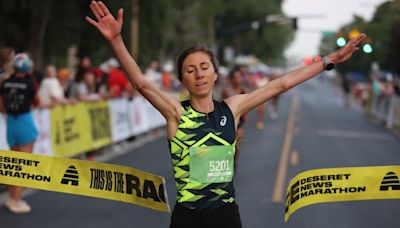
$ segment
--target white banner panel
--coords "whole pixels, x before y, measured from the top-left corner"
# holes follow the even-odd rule
[[[131,136],[131,131],[132,125],[130,121],[129,114],[129,103],[127,99],[121,98],[120,99],[116,99],[112,100],[109,101],[109,108],[110,112],[111,124],[112,142],[118,142],[128,138]]]
[[[144,98],[140,96],[135,96],[129,103],[129,117],[131,121],[130,121],[132,125],[131,131],[132,135],[138,135],[145,132],[149,130],[149,123],[147,123],[152,121],[151,117],[147,116],[146,108],[146,104],[147,102]]]
[[[145,103],[146,116],[152,121],[149,121],[149,128],[152,129],[160,127],[166,125],[166,121],[165,119],[159,111],[146,100]]]
[[[9,150],[9,146],[7,142],[6,129],[6,116],[4,114],[0,113],[0,150]]]
[[[53,155],[51,143],[51,131],[50,110],[48,109],[36,109],[34,110],[33,111],[33,115],[34,121],[39,133],[37,138],[34,144],[33,153],[36,154],[51,156]]]

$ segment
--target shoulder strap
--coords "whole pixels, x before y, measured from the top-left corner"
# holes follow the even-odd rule
[[[233,114],[231,110],[224,100],[220,102],[217,102],[219,105],[223,110],[228,112],[232,114],[233,116]]]
[[[185,101],[181,101],[181,104],[183,108],[185,108],[189,106],[190,106],[190,104],[189,100],[183,100]]]

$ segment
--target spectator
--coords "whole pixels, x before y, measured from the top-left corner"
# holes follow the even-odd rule
[[[78,81],[82,80],[83,78],[84,73],[88,72],[86,71],[91,71],[91,61],[89,57],[86,56],[82,58],[78,66],[77,72],[75,78]]]
[[[394,82],[394,86],[395,98],[393,111],[392,115],[392,119],[389,125],[392,123],[400,129],[400,75],[396,75],[395,73]]]
[[[341,87],[343,91],[344,107],[346,110],[349,109],[350,105],[350,99],[351,85],[351,81],[349,79],[349,75],[345,74],[340,74],[341,82]]]
[[[104,74],[106,73],[102,71],[100,67],[97,67],[92,70],[92,71],[95,76],[95,90],[101,97],[106,98],[108,97],[107,84],[108,79],[108,75]]]
[[[244,89],[243,82],[243,77],[242,73],[239,68],[235,67],[229,74],[227,79],[226,80],[226,86],[224,86],[224,90],[222,92],[222,99],[225,99],[232,96],[240,94],[246,94],[247,91]],[[248,114],[246,113],[240,117],[238,125],[236,131],[236,144],[235,146],[236,152],[234,156],[235,166],[235,170],[237,167],[237,162],[236,164],[239,154],[239,150],[242,139],[244,135],[244,130],[243,126],[245,122],[246,122],[248,118]]]
[[[382,85],[379,79],[379,75],[377,72],[373,72],[370,76],[371,77],[372,101],[372,112],[375,116],[379,116],[379,109],[381,101]]]
[[[173,69],[173,64],[170,62],[166,62],[168,63],[164,64],[163,69],[161,76],[162,87],[165,92],[172,92],[173,88],[171,87],[173,87],[172,82],[173,84],[173,77],[172,73]]]
[[[161,74],[159,71],[159,65],[157,61],[153,60],[150,64],[148,68],[146,69],[145,74],[146,77],[158,87],[156,88],[161,88]]]
[[[118,61],[114,59],[110,59],[109,64],[110,68],[108,81],[109,95],[112,98],[121,97],[123,93],[126,89],[129,83],[126,77],[124,72],[118,67],[120,67]]]
[[[101,97],[96,93],[95,89],[95,77],[93,73],[91,71],[87,70],[88,71],[82,72],[83,78],[79,81],[75,81],[74,88],[74,98],[80,101],[99,100]]]
[[[279,96],[281,95],[277,95],[273,97],[272,97],[269,104],[268,105],[268,109],[270,116],[271,119],[273,120],[277,118],[278,118],[278,110]],[[281,76],[277,73],[273,73],[270,77],[270,81],[278,79]]]
[[[0,82],[6,79],[14,72],[14,68],[12,64],[14,62],[12,61],[15,54],[15,51],[11,48],[6,48],[8,47],[0,49]]]
[[[40,87],[38,93],[40,104],[41,107],[51,107],[55,105],[60,104],[66,103],[63,90],[58,79],[57,78],[57,71],[55,66],[54,65],[50,65],[46,67],[46,72],[44,80],[41,82]]]
[[[253,85],[253,88],[254,90],[262,87],[268,83],[269,83],[269,80],[264,73],[260,72],[256,72],[251,75],[251,85]],[[265,125],[265,117],[266,103],[262,103],[257,107],[256,108],[258,119],[256,123],[256,128],[262,130],[260,129],[264,129]],[[276,118],[278,116],[272,116]]]
[[[15,55],[13,64],[15,71],[12,75],[1,84],[0,89],[0,111],[5,111],[7,118],[7,141],[12,151],[17,151],[31,153],[33,148],[34,142],[37,137],[38,133],[33,120],[33,116],[31,112],[31,107],[34,101],[36,94],[34,82],[29,73],[30,72],[31,62],[27,54],[23,53]],[[18,186],[9,186],[9,198],[6,203],[6,207],[13,213],[26,213],[31,211],[31,208],[28,203],[22,200],[22,194],[23,188]]]
[[[73,98],[73,79],[72,81],[70,77],[70,73],[67,68],[63,68],[58,71],[58,78],[61,86],[63,90],[64,96],[65,98],[69,99]]]
[[[384,87],[383,94],[385,97],[384,103],[385,102],[384,110],[386,114],[385,117],[385,122],[387,127],[389,128],[393,128],[394,122],[393,124],[393,119],[395,107],[395,96],[396,98],[395,89],[395,83],[393,79],[393,74],[389,73],[388,72],[385,76],[385,82]]]
[[[78,92],[77,93],[76,84],[82,83],[81,82],[83,81],[84,75],[86,72],[91,71],[91,62],[89,57],[83,57],[80,62],[77,69],[74,79],[73,90],[73,97],[77,98],[76,97]]]

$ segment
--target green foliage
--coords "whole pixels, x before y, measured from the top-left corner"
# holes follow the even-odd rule
[[[206,43],[213,47],[216,43],[221,49],[228,45],[233,46],[238,54],[252,53],[266,61],[282,59],[284,49],[293,38],[293,32],[290,25],[264,24],[259,31],[252,30],[249,26],[253,20],[265,21],[265,16],[272,14],[282,14],[281,7],[282,0],[272,0],[268,1],[256,0],[194,0],[190,1],[182,0],[139,0],[139,52],[138,59],[141,64],[145,65],[152,59],[162,60],[168,58],[173,58],[183,49],[196,43]],[[71,0],[67,1],[45,0],[1,0],[0,5],[0,46],[10,45],[18,50],[26,50],[30,48],[35,52],[35,45],[40,44],[41,49],[39,55],[43,55],[44,63],[51,63],[64,67],[67,63],[67,50],[72,46],[78,46],[78,56],[89,56],[95,66],[113,55],[111,48],[94,28],[84,20],[84,16],[92,16],[89,8],[90,0]],[[124,19],[123,36],[128,48],[130,48],[131,34],[130,35],[133,0],[121,0],[117,1],[105,0],[105,2],[115,16],[118,8],[124,8]],[[220,36],[222,30],[239,26],[246,27],[243,31],[235,32],[224,36]],[[32,34],[32,28],[41,25],[45,26],[43,39]],[[41,11],[44,3],[51,7],[47,14]],[[39,21],[32,20],[33,15],[40,15]]]
[[[274,64],[283,59],[283,50],[293,39],[293,31],[290,24],[283,25],[270,23],[265,23],[265,16],[273,14],[282,14],[281,7],[282,0],[267,1],[251,0],[235,0],[231,1],[225,0],[225,6],[224,13],[220,15],[220,25],[219,29],[223,30],[230,27],[234,27],[241,24],[246,23],[247,30],[243,30],[243,32],[234,33],[222,38],[220,44],[221,46],[230,45],[234,47],[237,53],[242,54],[252,53],[271,64]],[[261,26],[258,30],[252,30],[250,27],[252,21],[257,21],[261,22]]]
[[[400,29],[400,20],[396,20],[396,21],[393,26],[393,29],[391,33],[391,48],[389,54],[389,62],[391,69],[395,72],[400,75]]]
[[[396,22],[400,21],[400,0],[395,0],[397,1],[387,2],[381,5],[377,10],[371,22],[368,26],[368,31],[375,47],[375,50],[372,55],[374,60],[378,62],[382,69],[392,69],[393,71],[394,66],[391,66],[390,63],[391,62],[389,58],[393,50],[392,47],[393,44],[398,42],[398,40],[393,39],[392,33],[396,26]]]
[[[171,22],[171,14],[172,8],[171,1],[165,0],[159,0],[145,1],[141,0],[139,4],[139,61],[143,63],[148,63],[154,59],[159,59],[168,49],[168,41],[171,36],[171,30],[173,25]]]
[[[361,47],[358,52],[354,53],[352,58],[351,61],[347,61],[339,65],[338,65],[337,69],[341,72],[357,71],[360,72],[367,73],[370,69],[371,60],[371,56],[370,54],[366,54],[362,51]],[[344,34],[349,34],[352,29],[356,29],[369,35],[371,34],[367,31],[368,25],[368,24],[363,18],[356,16],[355,16],[353,20],[350,24],[346,25],[339,30]],[[335,45],[334,47],[335,49],[339,49],[340,48]]]
[[[19,50],[23,47],[26,42],[28,36],[27,32],[28,28],[29,15],[26,13],[29,9],[29,5],[27,1],[3,0],[0,3],[0,46],[12,46]],[[14,19],[18,17],[18,20]]]

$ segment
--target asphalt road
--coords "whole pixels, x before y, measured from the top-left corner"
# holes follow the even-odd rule
[[[355,107],[344,111],[339,90],[317,80],[313,80],[280,96],[279,117],[273,121],[266,115],[266,127],[262,130],[255,129],[255,113],[251,113],[250,120],[245,126],[245,134],[239,155],[238,170],[235,177],[236,193],[244,228],[284,227],[308,228],[359,227],[367,228],[378,227],[400,227],[400,200],[382,200],[327,203],[308,206],[295,212],[287,223],[284,223],[284,202],[285,190],[290,179],[302,171],[319,168],[363,166],[400,165],[400,139],[395,137],[390,131],[370,120],[360,108]],[[25,198],[33,207],[31,214],[21,215],[11,214],[2,204],[0,208],[0,227],[9,228],[29,227],[34,228],[59,227],[94,227],[98,228],[107,227],[169,227],[170,214],[155,211],[134,205],[87,197],[42,191],[36,191]],[[167,190],[170,204],[172,208],[175,200],[175,188],[172,173],[172,167],[165,134],[139,147],[128,147],[124,154],[108,161],[110,163],[125,165],[164,176],[167,182]]]

